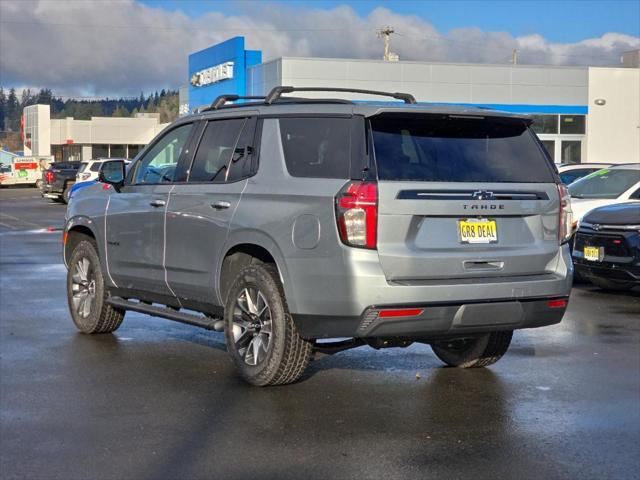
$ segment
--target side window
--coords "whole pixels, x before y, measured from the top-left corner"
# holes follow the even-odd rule
[[[298,177],[349,179],[350,173],[350,134],[351,118],[280,118],[280,124],[281,138],[287,169],[290,175]],[[413,145],[407,145],[408,150]]]
[[[229,174],[234,162],[244,155],[244,146],[239,145],[239,137],[248,121],[246,118],[237,119],[219,120],[208,122],[197,150],[189,176],[188,182],[206,182],[223,183],[228,180]]]
[[[193,124],[186,124],[170,131],[163,136],[144,156],[139,162],[135,174],[135,184],[153,184],[170,182],[174,182],[174,176],[178,162],[190,133]]]
[[[640,188],[638,189],[630,195],[630,199],[640,199]]]

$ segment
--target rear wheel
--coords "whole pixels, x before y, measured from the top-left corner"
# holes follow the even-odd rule
[[[277,385],[292,383],[301,377],[309,362],[313,351],[313,342],[305,340],[300,337],[289,313],[277,270],[273,266],[265,264],[255,264],[244,267],[233,282],[228,292],[224,317],[227,349],[240,373],[246,381],[256,386]]]
[[[466,368],[472,368],[485,367],[493,364],[499,360],[506,352],[509,348],[513,333],[512,331],[501,331],[486,334],[474,337],[450,340],[430,344],[432,349],[438,358],[448,365],[453,367]]]
[[[632,282],[628,282],[611,280],[598,277],[589,277],[589,279],[592,283],[600,288],[605,290],[618,291],[625,291],[629,290],[636,285]]]
[[[109,333],[114,331],[119,327],[123,320],[125,312],[106,303],[107,295],[96,246],[94,242],[88,238],[77,243],[70,257],[67,279],[67,292],[69,309],[73,320],[76,326],[81,332],[89,334],[98,333]]]
[[[61,198],[63,203],[66,204],[68,204],[70,196],[71,186],[73,185],[69,184],[66,184],[63,191]]]

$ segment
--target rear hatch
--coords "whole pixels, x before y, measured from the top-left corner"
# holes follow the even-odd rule
[[[378,177],[379,202],[378,211],[378,251],[382,267],[388,280],[405,282],[482,277],[515,276],[544,274],[554,269],[558,251],[559,195],[553,168],[524,118],[457,115],[385,113],[370,118],[371,133]]]

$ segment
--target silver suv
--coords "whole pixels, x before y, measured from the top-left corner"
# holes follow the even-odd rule
[[[277,87],[265,97],[220,96],[211,106],[170,125],[142,151],[126,174],[122,162],[112,162],[100,174],[100,183],[80,190],[69,206],[64,235],[64,257],[68,270],[68,301],[73,321],[83,333],[108,333],[118,328],[127,309],[224,332],[227,348],[241,375],[254,386],[292,383],[301,376],[315,352],[330,353],[365,344],[376,348],[406,346],[415,341],[430,344],[435,354],[449,366],[484,367],[497,361],[508,350],[513,330],[560,323],[567,305],[573,272],[567,241],[571,234],[571,212],[568,194],[526,117],[488,110],[417,104],[411,95],[355,90],[348,92],[387,95],[405,103],[359,103],[338,99],[307,99],[282,95],[296,91],[343,89]]]

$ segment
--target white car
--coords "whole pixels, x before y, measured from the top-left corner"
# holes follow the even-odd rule
[[[97,180],[99,171],[101,166],[103,162],[110,160],[124,160],[126,165],[127,165],[131,162],[127,159],[117,158],[99,158],[81,162],[78,172],[76,176],[76,183],[89,181],[93,180]]]
[[[588,175],[598,170],[612,166],[610,163],[580,163],[576,164],[562,164],[557,167],[562,183],[568,185],[575,181]]]
[[[595,208],[607,205],[622,203],[640,199],[640,163],[638,164],[625,164],[604,168],[590,174],[572,183],[568,188],[571,198],[571,205],[573,214],[574,228],[578,226],[580,221],[586,213]]]

